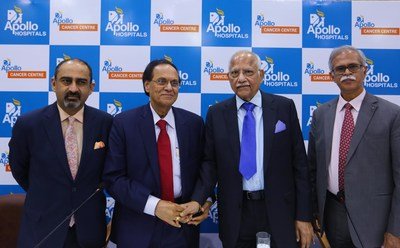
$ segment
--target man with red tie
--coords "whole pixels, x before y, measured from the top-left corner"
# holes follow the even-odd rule
[[[198,175],[202,157],[203,147],[203,131],[204,125],[201,117],[180,108],[172,107],[177,98],[180,85],[178,70],[174,64],[167,60],[154,60],[147,65],[143,75],[143,84],[145,92],[150,98],[150,103],[122,113],[115,117],[110,135],[110,148],[107,158],[103,177],[108,191],[116,201],[112,223],[111,239],[119,247],[198,247],[199,237],[199,228],[194,225],[181,224],[188,221],[181,219],[180,213],[184,208],[178,204],[189,201]],[[205,218],[208,214],[204,214],[199,221]],[[210,206],[206,203],[206,210]]]

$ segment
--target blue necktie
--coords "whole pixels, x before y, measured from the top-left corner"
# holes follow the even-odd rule
[[[252,112],[255,106],[254,103],[246,102],[241,106],[246,110],[246,114],[244,118],[243,124],[241,146],[241,153],[240,157],[239,170],[243,176],[248,180],[255,174],[257,170],[256,165],[256,141],[255,128],[255,119]]]

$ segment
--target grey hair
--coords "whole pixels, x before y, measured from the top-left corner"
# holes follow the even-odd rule
[[[248,54],[256,59],[257,69],[260,70],[261,68],[261,60],[259,56],[255,53],[251,51],[247,50],[240,50],[236,52],[231,56],[231,57],[229,65],[229,71],[231,70],[233,61],[237,56],[244,54]]]
[[[366,66],[366,57],[364,53],[360,50],[352,46],[348,45],[343,45],[345,46],[336,47],[338,48],[333,49],[330,55],[328,63],[330,71],[334,70],[333,69],[333,60],[341,53],[346,52],[344,51],[354,52],[358,54],[360,61],[360,63],[364,66]]]

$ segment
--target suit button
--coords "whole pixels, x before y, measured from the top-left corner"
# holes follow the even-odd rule
[[[76,186],[75,188],[74,186],[72,189],[72,192],[76,192],[77,190]]]

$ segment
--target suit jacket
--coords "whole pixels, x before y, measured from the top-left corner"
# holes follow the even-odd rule
[[[100,141],[107,142],[108,134],[112,121],[112,117],[104,112],[85,105],[83,128],[83,143],[80,163],[76,178],[73,180],[67,160],[59,113],[56,103],[19,117],[12,131],[12,137],[9,144],[10,150],[9,157],[12,174],[21,187],[27,192],[18,243],[18,247],[33,247],[37,244],[59,224],[68,215],[96,190],[100,183],[106,151],[106,148],[94,150],[94,143]],[[105,242],[106,227],[105,222],[105,196],[103,192],[99,192],[75,213],[77,238],[83,247],[101,247]],[[39,247],[63,247],[69,225],[68,219]]]
[[[148,247],[157,221],[161,221],[156,217],[143,213],[149,194],[161,198],[161,192],[160,173],[157,152],[157,146],[153,116],[149,104],[137,108],[121,113],[115,117],[110,135],[110,151],[107,156],[104,174],[104,179],[108,192],[116,200],[112,223],[111,240],[121,247]],[[203,131],[204,125],[201,117],[182,109],[172,107],[176,125],[176,130],[179,147],[182,190],[182,198],[183,202],[189,201],[198,175],[198,170],[201,163],[203,147]],[[183,225],[184,231],[191,247],[198,247],[199,229],[195,226]]]
[[[271,229],[271,234],[278,247],[296,247],[294,220],[311,221],[311,194],[305,149],[295,106],[292,100],[282,97],[261,92],[262,100],[264,135],[263,167],[264,171],[265,199],[265,205]],[[200,178],[192,199],[202,203],[210,193],[218,181],[218,197],[219,235],[225,247],[234,247],[239,236],[243,191],[242,176],[239,171],[240,145],[236,101],[235,97],[209,107],[206,120],[205,160],[202,166]],[[286,123],[286,129],[280,132],[275,133],[276,122],[280,121]]]
[[[351,219],[354,224],[354,228],[349,220],[349,228],[353,242],[357,247],[361,246],[354,230],[355,227],[365,247],[380,247],[383,243],[384,233],[387,231],[400,237],[400,107],[385,100],[367,93],[362,103],[355,127],[345,167],[345,203]],[[314,112],[310,132],[308,153],[311,171],[315,211],[319,213],[320,223],[324,226],[324,214],[327,186],[327,171],[330,164],[333,129],[338,97],[317,108]]]

